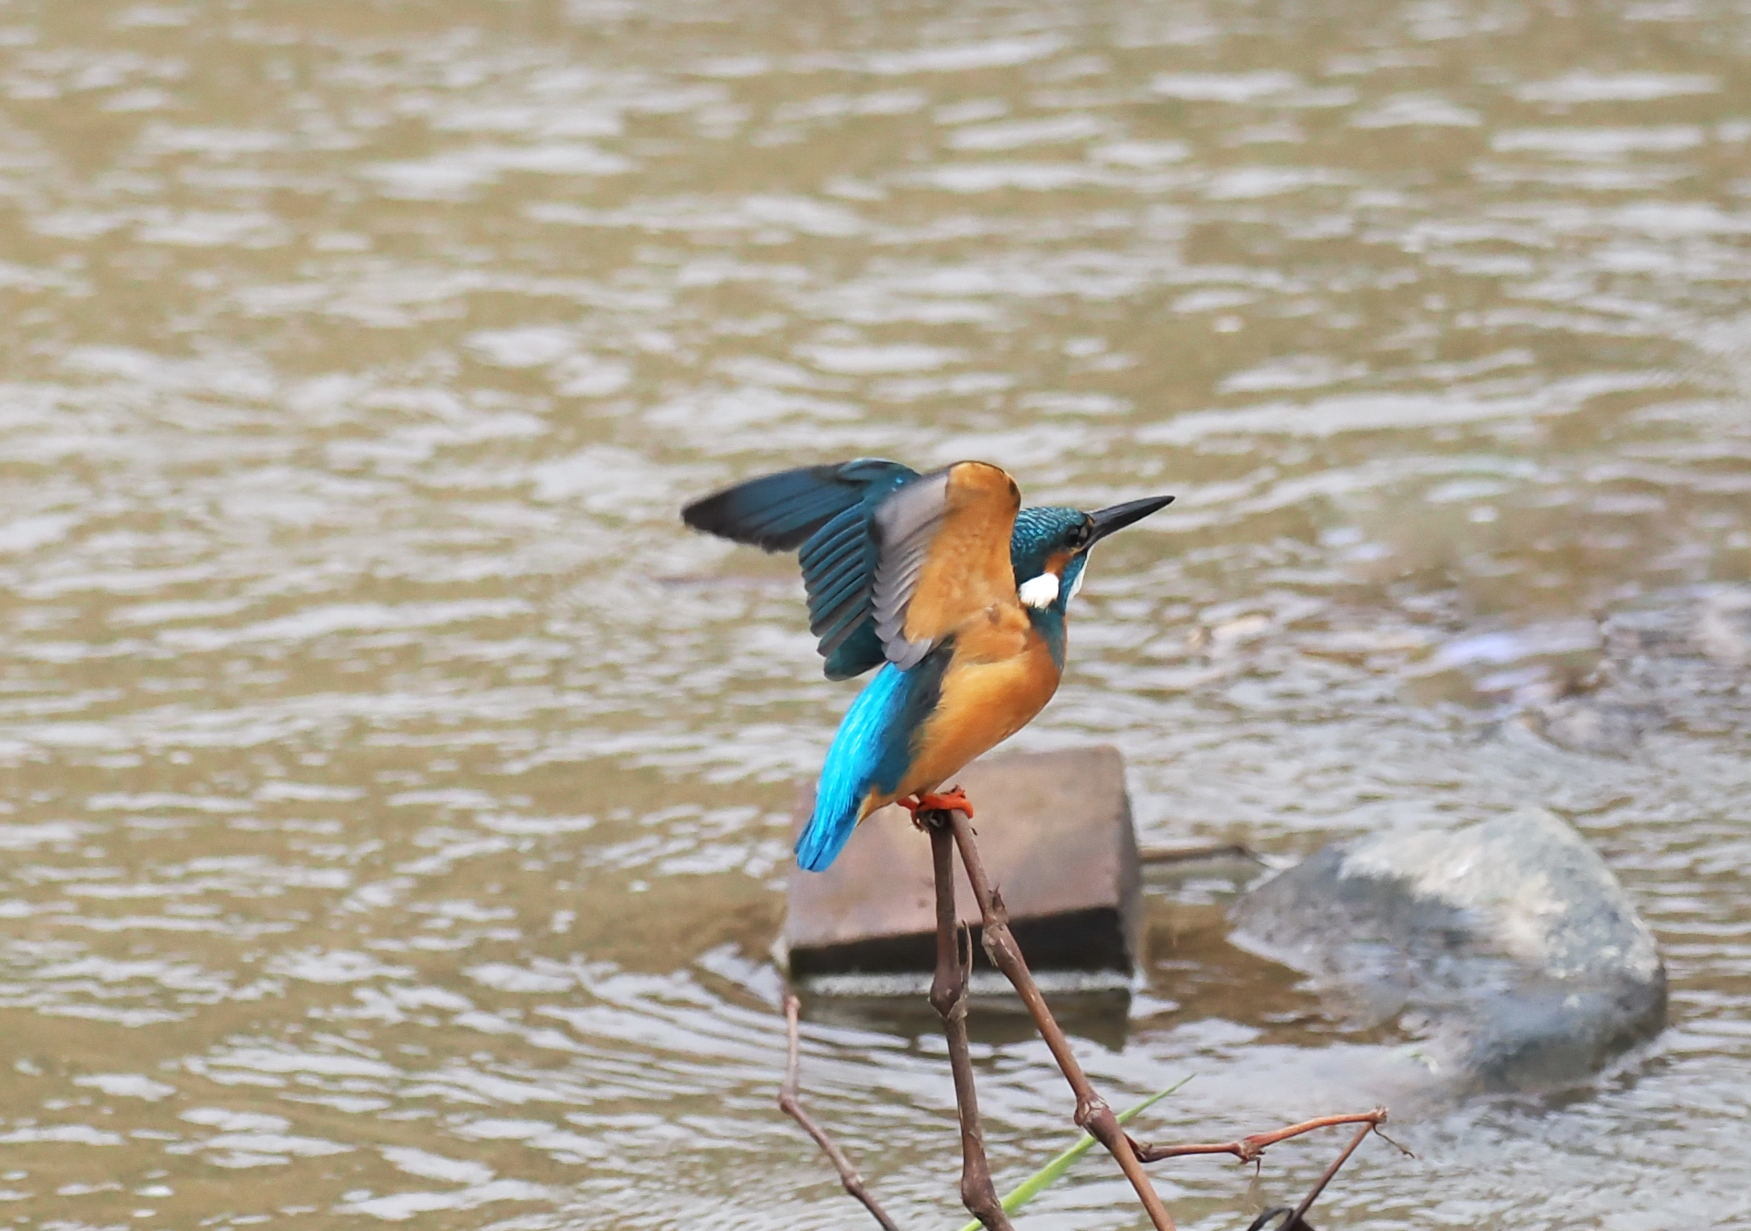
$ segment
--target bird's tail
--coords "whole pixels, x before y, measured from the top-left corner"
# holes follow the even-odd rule
[[[894,755],[895,714],[902,707],[910,682],[906,673],[888,664],[882,668],[852,702],[835,736],[821,771],[812,817],[799,836],[795,848],[798,865],[809,871],[824,871],[840,853],[861,818],[872,785],[884,774],[882,765]]]
[[[795,849],[798,863],[804,870],[817,872],[826,870],[838,855],[854,831],[861,810],[860,801],[851,801],[850,807],[836,806],[825,810],[818,803],[809,823],[799,836]]]

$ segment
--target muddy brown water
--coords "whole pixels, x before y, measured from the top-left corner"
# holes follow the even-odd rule
[[[683,534],[674,511],[689,494],[798,459],[882,453],[925,465],[978,456],[1012,467],[1030,498],[1091,504],[1173,490],[1176,507],[1099,549],[1075,617],[1067,684],[1020,746],[1118,743],[1146,842],[1246,841],[1280,861],[1383,823],[1457,823],[1532,799],[1572,817],[1615,867],[1659,935],[1672,974],[1671,1028],[1592,1084],[1536,1097],[1458,1100],[1389,1080],[1415,1042],[1343,1019],[1288,974],[1225,945],[1223,873],[1151,879],[1151,964],[1122,1021],[1070,1018],[1090,1073],[1121,1102],[1195,1075],[1143,1131],[1156,1138],[1215,1137],[1388,1098],[1415,1162],[1369,1145],[1322,1203],[1319,1226],[1657,1229],[1750,1225],[1751,901],[1744,891],[1751,666],[1751,14],[1732,2],[1235,4],[279,3],[13,3],[0,10],[0,1226],[826,1229],[860,1224],[809,1146],[772,1108],[781,1044],[773,965],[792,785],[811,774],[848,691],[819,679],[789,565]],[[909,1228],[957,1226],[950,1089],[930,1022],[820,1012],[805,1033],[809,1096]],[[1065,1140],[1067,1101],[1037,1041],[987,1015],[976,1054],[999,1179],[1012,1181]],[[1316,1176],[1338,1142],[1273,1151],[1261,1177],[1207,1160],[1162,1171],[1183,1226],[1232,1229]],[[1092,1162],[1040,1201],[1024,1225],[1065,1231],[1138,1226],[1121,1182]]]

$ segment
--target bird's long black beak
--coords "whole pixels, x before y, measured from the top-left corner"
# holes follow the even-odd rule
[[[1137,522],[1172,503],[1174,497],[1169,495],[1141,499],[1112,506],[1094,512],[1089,515],[1093,523],[1093,532],[1090,545],[1117,531]]]

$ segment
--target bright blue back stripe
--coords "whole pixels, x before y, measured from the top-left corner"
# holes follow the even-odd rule
[[[852,702],[839,727],[827,755],[818,784],[814,812],[795,845],[799,866],[810,871],[826,870],[853,833],[861,806],[882,766],[894,750],[890,745],[894,737],[907,738],[906,731],[895,732],[895,718],[903,709],[911,683],[906,672],[886,663]]]

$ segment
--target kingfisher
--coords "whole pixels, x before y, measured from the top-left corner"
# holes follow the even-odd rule
[[[863,458],[841,463],[796,468],[754,478],[688,504],[681,515],[689,527],[770,551],[798,551],[810,620],[829,680],[875,672],[845,714],[824,760],[810,820],[797,839],[794,853],[802,869],[824,872],[862,819],[891,802],[904,806],[917,824],[921,811],[974,810],[958,786],[938,794],[942,782],[1031,721],[1054,694],[1065,666],[1067,607],[1084,582],[1089,550],[1103,538],[1167,506],[1173,496],[1149,497],[1090,512],[1059,506],[1021,507],[1019,489],[1007,471],[984,461],[963,461],[925,474],[890,459]]]

